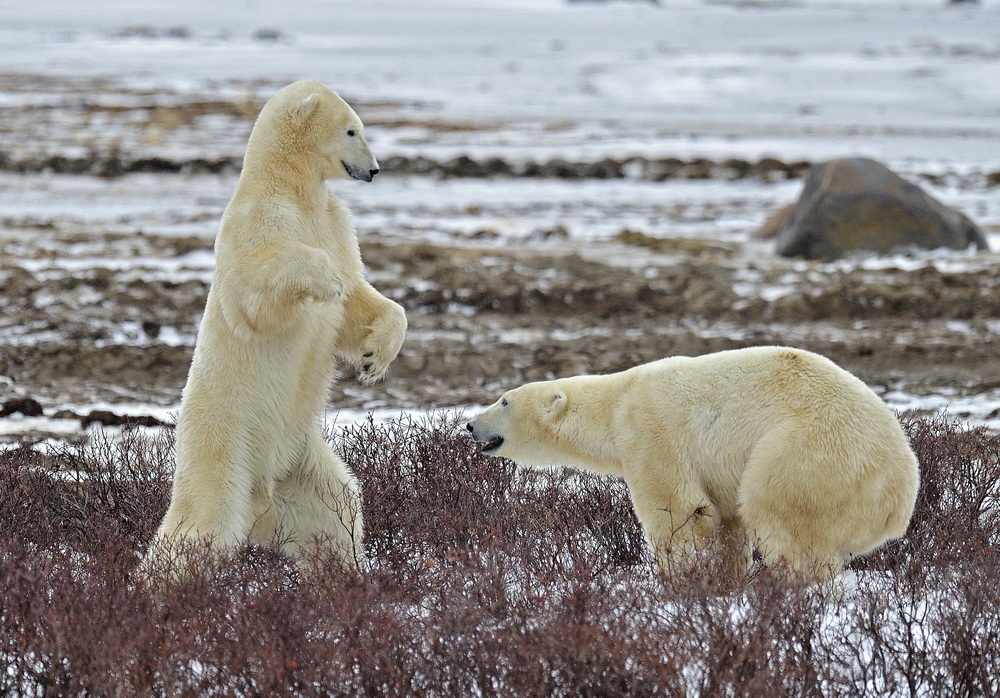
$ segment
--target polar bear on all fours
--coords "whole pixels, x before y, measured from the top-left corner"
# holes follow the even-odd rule
[[[735,573],[744,571],[753,545],[770,565],[783,558],[798,575],[815,581],[837,573],[845,562],[904,534],[914,509],[919,481],[918,463],[896,418],[879,397],[854,376],[818,354],[784,347],[756,347],[693,357],[671,357],[607,376],[581,376],[528,384],[508,392],[467,425],[473,437],[484,444],[483,452],[530,465],[571,465],[623,477],[646,537],[666,571],[709,541],[718,541]]]
[[[362,518],[358,484],[326,442],[319,423],[339,359],[356,366],[365,384],[382,379],[402,346],[407,323],[402,307],[381,295],[364,280],[360,252],[351,215],[324,182],[336,178],[371,181],[380,169],[366,141],[361,120],[338,95],[315,81],[302,80],[279,90],[264,106],[250,135],[240,180],[222,219],[215,247],[217,263],[182,400],[177,432],[177,462],[170,505],[144,562],[145,573],[177,563],[189,543],[204,542],[226,550],[251,540],[265,544],[279,539],[290,553],[307,554],[318,541],[351,562],[361,559]]]

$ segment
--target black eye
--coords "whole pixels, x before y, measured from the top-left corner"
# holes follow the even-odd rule
[[[352,129],[347,131],[347,135],[350,137],[354,137],[355,135],[355,131]]]
[[[502,398],[501,402],[501,406],[505,407],[508,406],[508,402],[506,398]]]

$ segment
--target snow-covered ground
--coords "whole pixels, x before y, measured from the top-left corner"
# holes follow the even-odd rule
[[[550,0],[443,0],[359,2],[306,0],[292,4],[270,0],[220,0],[212,3],[108,0],[97,8],[64,0],[36,3],[2,0],[0,46],[5,73],[103,77],[152,90],[190,89],[210,84],[224,94],[245,81],[284,82],[309,75],[349,95],[398,107],[402,116],[524,125],[526,130],[503,128],[475,139],[482,150],[514,147],[534,152],[586,150],[642,154],[760,156],[815,159],[859,151],[895,164],[911,160],[1000,168],[1000,80],[996,79],[1000,42],[1000,4],[995,0],[949,7],[944,0],[819,0],[743,2],[668,0],[659,5],[637,2],[597,3]],[[440,143],[437,133],[428,148],[454,146],[460,132]]]
[[[664,0],[660,3],[544,0],[381,0],[377,2],[225,0],[210,3],[109,0],[94,6],[61,0],[34,3],[0,0],[0,109],[0,155],[79,154],[94,148],[124,147],[171,157],[240,157],[250,121],[214,113],[177,128],[151,132],[141,114],[198,97],[260,102],[282,84],[305,76],[318,79],[360,104],[377,156],[500,158],[510,162],[645,157],[810,161],[859,153],[882,160],[976,220],[1000,251],[1000,187],[985,183],[1000,167],[1000,0],[951,6],[944,0]],[[689,181],[494,179],[382,176],[372,185],[337,185],[364,235],[457,245],[485,231],[500,245],[558,229],[579,243],[605,242],[626,228],[664,237],[706,238],[738,246],[748,259],[768,258],[771,251],[746,239],[774,209],[798,196],[799,181]],[[96,265],[126,276],[208,281],[214,260],[203,248],[177,257],[145,257],[102,237],[135,233],[211,239],[236,179],[232,172],[215,175],[99,177],[0,173],[0,220],[19,220],[3,237],[3,252],[36,275],[76,273]],[[913,394],[887,387],[883,395],[895,408],[954,409],[992,425],[1000,395]],[[995,256],[931,254],[839,263],[853,269],[956,268],[991,272]],[[72,244],[47,240],[23,222],[53,222],[80,233]],[[37,341],[40,335],[0,322],[0,334],[8,344]],[[166,329],[157,342],[193,344],[193,327]],[[764,291],[777,298],[796,290],[795,276]],[[148,342],[138,327],[124,324],[121,341]],[[51,120],[18,122],[39,107],[51,107]],[[83,101],[105,109],[85,118],[78,113]],[[152,406],[145,414],[176,412],[177,404]],[[824,269],[787,261],[790,273]],[[31,421],[14,417],[4,429]]]

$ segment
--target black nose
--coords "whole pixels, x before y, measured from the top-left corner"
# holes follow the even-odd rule
[[[474,428],[471,423],[468,423],[467,425],[467,429],[470,433],[471,432],[475,429]]]
[[[370,169],[369,173],[372,178],[380,172],[380,169],[376,168],[372,169]]]

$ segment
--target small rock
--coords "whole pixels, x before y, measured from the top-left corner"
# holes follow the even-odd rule
[[[142,331],[151,339],[156,339],[159,337],[162,327],[160,323],[152,321],[144,321],[142,324]]]
[[[3,403],[2,407],[0,407],[0,418],[19,413],[28,417],[34,417],[43,416],[43,409],[38,401],[29,397],[22,397],[9,400]]]
[[[167,423],[155,417],[146,415],[135,416],[131,415],[119,415],[107,410],[93,410],[88,415],[80,417],[81,424],[83,428],[87,428],[90,424],[95,423],[105,426],[139,426],[148,427],[167,426]]]
[[[700,158],[691,161],[680,168],[677,174],[680,179],[697,180],[712,179],[712,161]]]
[[[553,227],[534,231],[530,238],[540,240],[565,239],[569,237],[569,231],[564,225],[557,225]]]
[[[666,158],[648,161],[644,170],[644,178],[653,181],[662,181],[675,178],[684,166],[684,162],[676,158]]]
[[[117,422],[118,416],[109,411],[103,410],[94,410],[87,415],[80,418],[82,427],[86,428],[92,423],[97,423],[106,426],[114,426]]]
[[[613,179],[622,177],[622,163],[610,158],[605,158],[596,162],[584,165],[581,169],[581,176],[586,178],[603,179]]]
[[[278,29],[264,27],[258,29],[252,34],[255,41],[273,43],[283,39],[282,33]]]
[[[743,179],[748,177],[752,169],[752,164],[745,160],[736,158],[730,158],[725,160],[721,164],[722,172],[725,179],[734,180]]]
[[[466,177],[470,178],[483,176],[483,170],[479,164],[466,155],[460,155],[450,160],[444,164],[444,168],[450,176],[459,177]]]
[[[751,166],[750,172],[754,177],[763,181],[773,181],[787,179],[787,168],[786,164],[779,160],[769,157],[764,157]]]
[[[574,179],[578,178],[576,168],[572,163],[560,158],[555,158],[547,163],[543,168],[542,176],[563,179]]]
[[[503,159],[496,157],[491,157],[484,162],[482,169],[487,176],[511,176],[513,173],[513,167]]]

